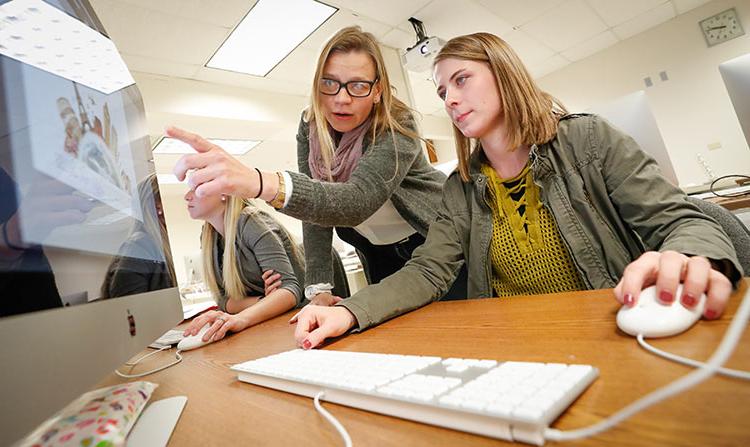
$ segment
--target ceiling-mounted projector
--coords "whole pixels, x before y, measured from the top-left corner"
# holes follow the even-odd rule
[[[432,62],[435,56],[445,43],[445,41],[437,37],[426,37],[423,24],[421,21],[412,17],[408,19],[414,28],[417,35],[418,40],[416,44],[406,50],[402,57],[402,61],[404,65],[409,71],[420,72],[428,70],[432,68]]]

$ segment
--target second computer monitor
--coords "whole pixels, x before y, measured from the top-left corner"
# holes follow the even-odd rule
[[[630,136],[637,142],[641,149],[653,157],[658,164],[664,177],[675,185],[679,184],[670,158],[644,91],[638,91],[610,102],[590,108],[589,112],[596,113]]]
[[[744,55],[725,62],[719,65],[719,69],[732,103],[739,122],[748,144],[750,147],[750,53]]]

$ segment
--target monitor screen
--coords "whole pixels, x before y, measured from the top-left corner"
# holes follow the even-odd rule
[[[723,63],[719,65],[719,69],[736,114],[748,145],[750,146],[750,53],[749,53]]]
[[[676,186],[680,185],[675,171],[646,95],[644,91],[637,92],[618,98],[608,103],[592,107],[587,111],[600,115],[616,127],[632,137],[638,144],[642,150],[650,155],[656,160],[663,176]]]
[[[0,444],[4,445],[17,440],[124,361],[181,320],[182,313],[140,92],[86,0],[17,0],[0,3],[0,220],[0,353],[4,363],[0,377],[3,403]]]

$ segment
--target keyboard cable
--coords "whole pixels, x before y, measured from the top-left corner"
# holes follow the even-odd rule
[[[548,428],[544,432],[545,439],[552,441],[566,441],[582,439],[601,433],[613,427],[637,413],[653,405],[680,393],[698,384],[711,377],[728,359],[737,345],[750,317],[750,288],[746,293],[742,302],[719,345],[712,355],[707,363],[703,364],[696,370],[641,398],[604,420],[588,427],[566,431]]]
[[[322,391],[315,395],[313,402],[316,409],[337,431],[343,440],[345,447],[352,447],[352,441],[350,435],[340,422],[331,414],[325,409],[321,406],[320,400],[325,396],[325,392]]]

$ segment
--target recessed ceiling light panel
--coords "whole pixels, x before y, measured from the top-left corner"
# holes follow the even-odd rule
[[[245,73],[257,76],[265,76],[304,40],[338,10],[338,9],[314,0],[259,0],[257,2],[205,66],[209,67]]]
[[[219,146],[232,155],[244,155],[261,142],[260,141],[250,140],[214,139],[208,139],[210,142]],[[153,150],[153,154],[186,154],[195,153],[195,151],[191,146],[176,139],[164,137],[157,144]]]

